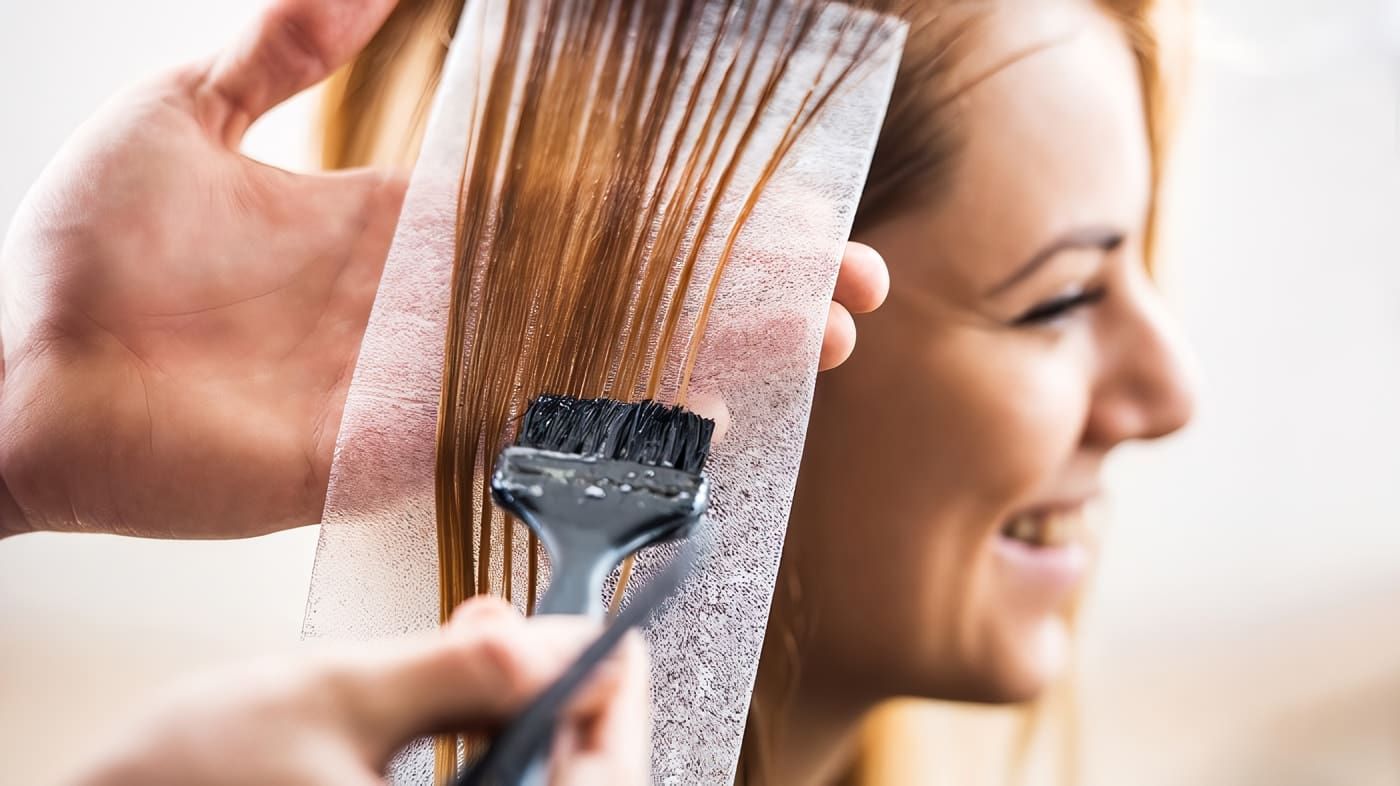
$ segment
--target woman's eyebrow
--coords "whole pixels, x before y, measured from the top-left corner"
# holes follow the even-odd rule
[[[1122,241],[1123,231],[1106,226],[1097,226],[1074,229],[1061,236],[1037,252],[1005,279],[988,290],[984,296],[989,298],[1000,295],[1028,278],[1058,254],[1066,250],[1087,249],[1110,250]]]

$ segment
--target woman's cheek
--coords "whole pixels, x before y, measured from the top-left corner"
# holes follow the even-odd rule
[[[1064,491],[1055,487],[1069,467],[1082,442],[1092,397],[1092,376],[1077,345],[1064,345],[1053,351],[1041,351],[1024,361],[1022,373],[1023,394],[1014,401],[1008,419],[1022,435],[1024,451],[1022,459],[1027,482],[1032,485],[1025,493],[1053,496]]]
[[[977,486],[985,504],[1005,513],[1032,502],[1037,494],[1055,494],[1053,486],[1079,446],[1089,405],[1089,377],[1075,352],[1028,343],[1020,347],[1008,339],[999,347],[978,352],[980,363],[964,371],[973,388],[965,402],[965,414],[974,434],[966,441],[969,466],[977,467]]]

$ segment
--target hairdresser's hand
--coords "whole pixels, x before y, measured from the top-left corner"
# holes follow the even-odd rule
[[[342,647],[314,656],[274,661],[209,675],[181,686],[147,711],[143,720],[123,726],[122,737],[97,756],[72,783],[84,786],[211,786],[215,784],[382,786],[384,768],[394,753],[413,738],[440,731],[480,731],[500,724],[554,679],[598,631],[596,625],[577,618],[543,617],[525,621],[501,602],[483,599],[464,603],[446,629],[399,640]],[[560,726],[552,752],[551,783],[640,785],[648,782],[650,744],[646,656],[639,638],[633,636],[576,697]]]
[[[404,193],[404,179],[391,172],[363,170],[332,174],[293,174],[258,163],[238,152],[243,132],[265,111],[323,78],[362,48],[394,5],[394,0],[279,0],[247,35],[219,56],[161,77],[117,98],[72,138],[26,197],[0,253],[0,332],[4,359],[0,409],[0,535],[29,530],[78,530],[178,537],[243,537],[315,522],[320,516],[346,391]],[[843,269],[822,355],[823,368],[844,360],[855,340],[849,314],[876,306],[885,288],[884,264],[867,248],[852,246]]]
[[[324,78],[364,46],[394,4],[393,0],[281,0],[234,46],[207,61],[177,70],[118,96],[74,135],[29,193],[6,240],[2,258],[4,383],[0,409],[0,466],[9,497],[0,497],[0,528],[81,530],[182,537],[244,536],[317,521],[320,513],[342,406],[406,185],[400,177],[379,170],[298,176],[240,155],[239,143],[250,124],[275,105]]]

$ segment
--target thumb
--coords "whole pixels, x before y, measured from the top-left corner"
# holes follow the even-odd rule
[[[585,713],[576,711],[560,725],[553,761],[551,786],[585,786],[602,783],[618,786],[643,786],[650,782],[650,706],[647,653],[640,637],[633,632],[624,641],[617,655],[616,681],[598,694],[600,698]]]
[[[558,676],[598,633],[599,623],[581,618],[564,616],[525,620],[511,610],[472,615],[470,619],[456,619],[447,628],[367,648],[345,672],[351,704],[347,713],[363,737],[364,748],[376,764],[383,764],[407,742],[428,734],[449,731],[471,731],[509,719]]]
[[[230,147],[236,147],[249,126],[269,109],[330,75],[365,47],[396,5],[398,0],[274,0],[251,29],[214,60],[198,93],[200,118],[207,130]]]

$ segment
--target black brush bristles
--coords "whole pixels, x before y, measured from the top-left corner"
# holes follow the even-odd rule
[[[708,454],[715,422],[679,407],[651,401],[624,403],[605,398],[587,399],[556,395],[540,395],[530,403],[519,431],[516,445],[543,450],[627,461],[650,466],[673,467],[682,471],[698,474],[703,470]]]

